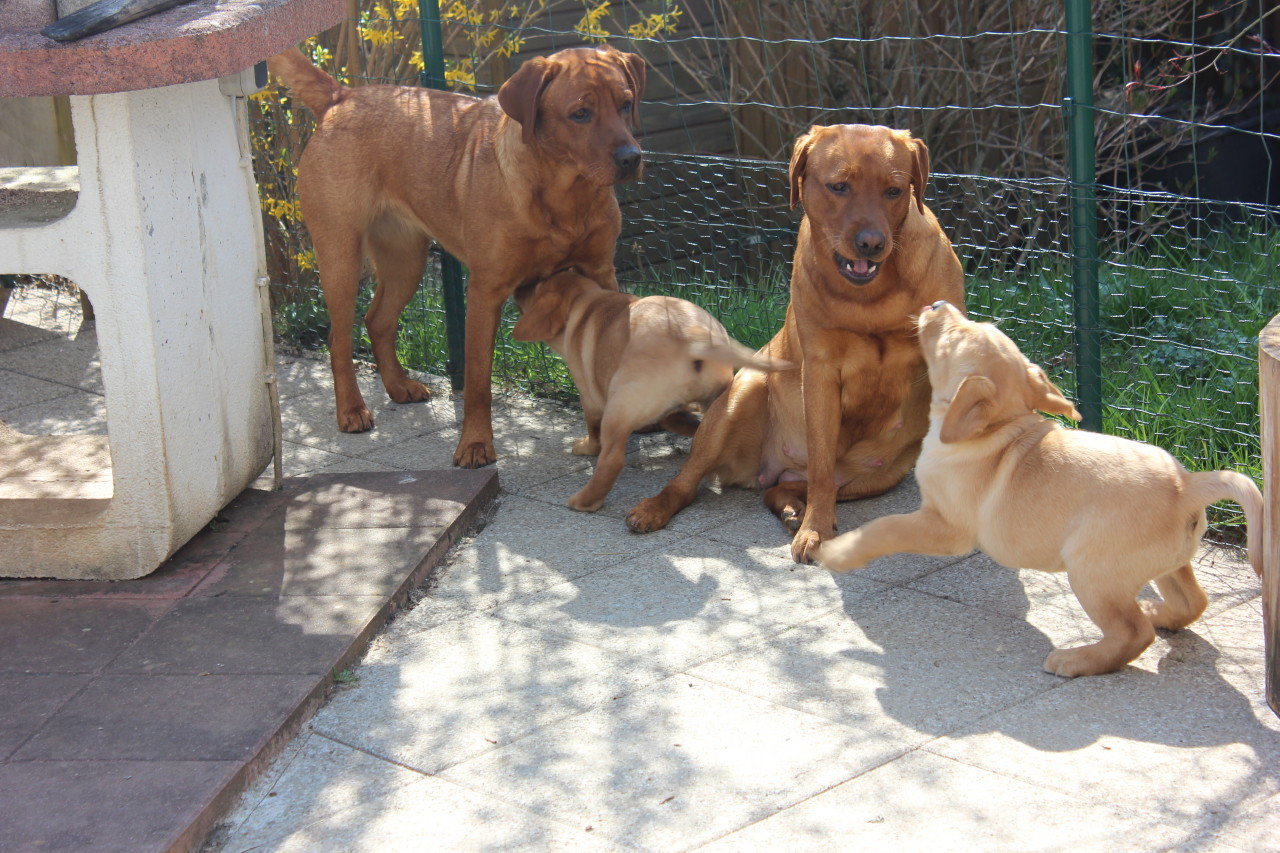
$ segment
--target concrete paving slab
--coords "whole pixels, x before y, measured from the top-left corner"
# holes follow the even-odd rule
[[[248,850],[261,847],[287,834],[298,824],[309,824],[378,799],[397,789],[421,780],[423,775],[316,734],[308,727],[286,747],[271,769],[246,790],[237,807],[224,822],[224,827],[217,837],[227,850]]]
[[[1032,627],[906,589],[890,589],[874,595],[850,595],[841,609],[690,670],[691,674],[758,697],[850,726],[871,749],[883,741],[887,748],[915,747],[943,734],[1060,686],[1064,681],[1039,669],[1047,645]]]
[[[107,415],[105,397],[101,394],[64,388],[65,393],[38,403],[14,406],[0,411],[0,419],[11,428],[28,435],[107,435]]]
[[[1094,851],[1106,853],[1171,849],[1184,839],[1176,828],[1166,826],[1154,816],[1129,809],[1126,803],[1104,804],[1085,802],[1035,785],[923,753],[912,753],[700,849],[712,853],[771,850],[840,851],[975,851]]]
[[[0,353],[18,349],[42,342],[56,340],[64,336],[67,330],[40,323],[38,315],[46,306],[44,300],[31,300],[23,298],[23,289],[12,293],[4,307],[4,317],[0,317]],[[10,361],[15,365],[20,362]]]
[[[509,601],[493,609],[494,615],[547,632],[552,632],[673,670],[684,669],[733,651],[742,643],[766,637],[810,621],[840,607],[845,597],[872,597],[884,587],[856,576],[837,585],[827,573],[801,566],[772,550],[740,549],[717,542],[690,537],[651,557],[638,557],[587,576]]]
[[[614,566],[640,554],[662,552],[683,537],[666,531],[637,538],[620,526],[602,526],[590,517],[564,508],[516,496],[506,496],[482,533],[459,546],[429,583],[427,592],[435,601],[460,603],[470,609],[488,609],[520,595],[527,595]],[[415,612],[405,618],[410,623],[417,617]]]
[[[375,643],[359,669],[359,689],[338,692],[312,723],[317,733],[432,776],[476,756],[504,748],[533,732],[617,700],[667,675],[658,668],[623,660],[603,650],[482,615],[473,615],[409,636],[399,636],[397,643]]]
[[[87,324],[72,336],[59,336],[51,340],[34,343],[23,348],[19,359],[14,359],[10,364],[10,369],[33,378],[41,379],[67,387],[95,393],[102,393],[101,361],[99,355],[95,324]]]
[[[560,823],[592,828],[613,841],[651,850],[690,849],[802,801],[868,768],[863,757],[850,744],[852,734],[846,727],[739,693],[683,673],[501,750],[446,770],[441,777],[480,790],[502,790],[504,797]]]
[[[0,417],[10,410],[45,402],[66,396],[76,389],[60,384],[37,378],[9,369],[0,369]]]
[[[207,816],[209,791],[223,789],[239,769],[239,762],[181,761],[67,761],[31,761],[0,764],[0,800],[7,806],[0,822],[0,848],[9,851],[74,851],[78,853],[137,853],[151,850],[196,849],[209,829]]]
[[[1172,651],[1160,660],[1156,672],[1132,666],[1115,673],[1071,680],[1055,689],[966,726],[924,747],[930,752],[1094,802],[1132,803],[1191,834],[1215,830],[1225,816],[1255,804],[1280,790],[1280,721],[1266,705],[1262,690],[1261,626],[1257,609],[1245,604],[1168,637]]]
[[[398,778],[385,779],[389,765],[382,764],[382,776],[359,775],[347,765],[337,768],[317,767],[315,772],[325,774],[313,780],[314,804],[295,796],[309,790],[291,777],[281,781],[281,789],[292,796],[283,809],[253,815],[241,830],[218,847],[227,853],[345,853],[356,850],[396,851],[400,853],[433,853],[437,851],[524,850],[609,851],[623,849],[585,827],[566,826],[479,791],[431,777],[418,777],[418,781],[400,785]],[[327,804],[350,800],[349,808],[329,811]],[[279,818],[274,826],[266,821],[278,812]],[[377,774],[377,768],[369,768],[367,774]]]

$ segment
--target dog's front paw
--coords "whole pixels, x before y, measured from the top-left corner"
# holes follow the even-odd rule
[[[369,409],[363,403],[337,412],[337,421],[339,430],[348,433],[356,433],[371,430],[374,426],[374,419]]]
[[[795,562],[805,564],[814,562],[822,541],[821,535],[815,530],[802,528],[795,535],[791,544],[791,553]]]
[[[625,520],[628,527],[633,533],[648,533],[664,528],[669,521],[671,514],[660,499],[655,497],[647,499],[636,505],[628,514]]]
[[[463,468],[478,468],[491,464],[496,461],[496,453],[491,443],[476,441],[465,443],[460,443],[454,455],[453,461],[455,466]]]
[[[431,390],[424,384],[416,380],[406,379],[403,384],[393,387],[386,387],[389,398],[399,404],[403,404],[426,401],[430,399],[432,395]]]

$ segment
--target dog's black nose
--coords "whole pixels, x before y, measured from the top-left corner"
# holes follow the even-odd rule
[[[621,174],[630,174],[635,172],[639,165],[642,157],[642,151],[635,145],[624,145],[614,150],[613,158],[618,169]]]
[[[867,229],[857,233],[855,237],[855,244],[858,251],[863,257],[869,258],[877,256],[883,251],[885,244],[885,235],[881,232]]]
[[[939,300],[929,306],[930,309],[937,309],[947,304],[946,300]]]

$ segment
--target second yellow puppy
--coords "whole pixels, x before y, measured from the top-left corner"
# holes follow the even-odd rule
[[[704,410],[728,385],[739,366],[767,370],[786,369],[787,363],[757,355],[730,337],[721,323],[705,310],[685,300],[666,296],[640,297],[603,288],[593,280],[565,270],[515,295],[523,315],[512,331],[516,341],[544,341],[565,360],[581,397],[588,434],[574,445],[574,454],[599,456],[592,478],[568,503],[573,509],[592,513],[600,508],[623,467],[627,439],[634,430],[655,423],[677,432],[690,435],[697,424],[682,416],[686,404],[700,403]]]

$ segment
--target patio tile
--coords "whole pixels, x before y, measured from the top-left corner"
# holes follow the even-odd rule
[[[16,674],[0,674],[0,702],[6,710],[0,716],[0,760],[4,760],[43,725],[59,709],[90,681],[91,676],[83,675]]]
[[[149,850],[181,849],[199,843],[201,834],[190,829],[202,827],[208,804],[208,791],[220,789],[235,775],[238,765],[229,761],[67,761],[23,761],[0,765],[0,801],[5,803],[4,817],[0,820],[0,848],[9,851],[75,851],[79,853],[136,853]]]
[[[591,827],[611,840],[651,850],[687,850],[805,800],[874,766],[855,745],[859,739],[846,727],[730,690],[688,675],[678,675],[504,748],[444,771],[442,778],[479,790],[502,790],[503,796],[543,816],[571,826]]]
[[[622,849],[586,827],[565,826],[493,797],[483,791],[471,790],[437,778],[423,778],[406,785],[364,783],[360,801],[341,811],[314,816],[305,808],[281,818],[282,833],[274,838],[250,825],[245,833],[234,835],[220,848],[224,853],[350,853],[354,851],[396,851],[400,853],[433,853],[444,850],[570,850],[590,853]],[[339,772],[334,785],[350,778]]]
[[[113,660],[172,605],[167,601],[98,601],[7,596],[0,598],[0,673],[52,673],[67,674],[96,672]]]
[[[683,537],[665,531],[638,539],[621,527],[604,529],[590,518],[569,510],[549,509],[545,503],[509,495],[481,533],[458,545],[429,583],[428,594],[436,602],[484,610],[520,595],[532,593],[614,566],[639,554],[660,551]],[[408,624],[416,619],[413,613],[404,616]],[[555,518],[554,528],[549,526],[548,517]]]
[[[1169,652],[1158,661],[1155,671],[1131,666],[1111,674],[1073,679],[1022,704],[976,721],[925,747],[928,751],[1094,802],[1128,803],[1183,826],[1193,823],[1205,830],[1215,827],[1224,811],[1246,808],[1280,791],[1280,719],[1266,706],[1263,694],[1262,634],[1258,607],[1248,602],[1168,637]],[[1153,780],[1185,780],[1187,784],[1153,784]]]
[[[611,650],[673,670],[682,669],[734,651],[741,645],[810,621],[840,607],[846,598],[859,599],[877,595],[884,588],[874,582],[854,577],[835,579],[825,572],[797,564],[772,550],[738,548],[714,541],[691,538],[664,550],[656,559],[638,558],[506,603],[492,611],[496,616]]]
[[[375,595],[293,596],[282,598],[271,596],[217,595],[187,599],[179,603],[107,668],[111,673],[201,674],[327,674],[337,665],[351,644],[384,605],[389,593]]]
[[[196,675],[184,676],[110,675],[99,677],[53,716],[10,760],[17,762],[78,761],[96,760],[242,762],[254,758],[265,743],[316,690],[315,677],[291,675]]]
[[[339,691],[312,723],[316,732],[429,774],[509,744],[541,728],[608,703],[666,675],[644,663],[625,662],[608,652],[482,615],[473,615],[412,635],[375,643],[356,672],[359,689]]]
[[[885,750],[901,749],[901,743],[914,746],[1062,685],[1062,680],[1039,669],[1046,643],[1031,627],[907,589],[891,589],[878,595],[851,597],[845,607],[690,671],[701,678],[850,726],[873,748],[883,740]]]
[[[1169,849],[1182,839],[1178,829],[1121,802],[1111,805],[1085,802],[1029,784],[924,753],[910,754],[700,849],[710,853],[771,850],[839,851],[860,850],[903,851],[1007,851],[1055,853],[1062,850],[1132,853]]]

